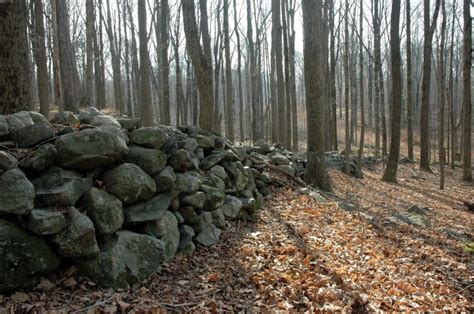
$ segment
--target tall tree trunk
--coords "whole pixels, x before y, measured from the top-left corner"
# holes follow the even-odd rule
[[[197,79],[199,90],[200,103],[199,120],[199,124],[202,128],[212,130],[216,127],[213,122],[213,110],[214,106],[212,74],[212,63],[208,62],[212,58],[210,55],[210,45],[204,51],[199,42],[199,35],[195,15],[194,0],[182,0],[183,21],[187,46],[187,50],[191,58]],[[201,16],[201,20],[205,19],[205,24],[203,20],[200,25],[207,24],[207,16]],[[203,37],[204,42],[206,43],[208,35]],[[204,53],[208,50],[208,55]],[[201,26],[201,31],[204,31]],[[202,3],[206,1],[201,0]],[[204,45],[206,48],[207,44]]]
[[[103,55],[102,28],[102,23],[100,18],[99,21],[95,27],[94,34],[94,57],[95,79],[95,88],[96,104],[99,109],[102,109],[106,107],[106,102],[105,79],[105,72],[103,59]],[[102,0],[97,0],[97,9],[100,13],[102,6]]]
[[[84,105],[89,106],[93,106],[94,102],[94,38],[94,26],[95,22],[94,1],[92,0],[86,0],[86,67],[85,88]]]
[[[360,166],[361,164],[363,151],[364,147],[365,131],[365,115],[364,100],[365,102],[364,95],[364,65],[363,42],[363,0],[360,0],[360,8],[359,15],[360,13],[359,26],[359,70],[359,95],[360,103],[361,121],[361,125],[360,142],[358,154],[358,162]]]
[[[286,130],[287,148],[291,149],[292,129],[291,125],[292,121],[291,117],[292,111],[291,99],[290,94],[291,82],[290,82],[289,49],[288,39],[289,37],[289,29],[287,23],[288,0],[283,0],[281,6],[282,27],[284,59],[284,64],[285,96],[286,94],[285,102],[286,120],[285,122],[286,126]]]
[[[425,171],[430,171],[430,144],[429,139],[430,135],[429,131],[430,125],[430,98],[431,76],[431,67],[432,39],[436,26],[436,22],[440,4],[440,0],[436,0],[435,10],[433,15],[432,22],[430,22],[430,0],[424,0],[424,37],[423,60],[423,75],[421,91],[422,93],[421,107],[420,122],[420,168]]]
[[[320,144],[324,142],[323,126],[324,108],[327,104],[325,77],[327,74],[327,52],[323,50],[319,43],[326,38],[325,30],[322,11],[322,0],[303,0],[302,5],[303,13],[304,35],[304,65],[305,87],[307,110],[308,132],[307,149],[308,159],[305,176],[306,182],[323,190],[331,191],[331,186],[324,160],[324,146]]]
[[[413,89],[412,66],[412,59],[411,36],[411,21],[410,0],[406,0],[406,34],[407,38],[406,42],[407,70],[407,115],[408,139],[408,157],[410,160],[414,160],[413,145],[414,145],[413,130]]]
[[[27,32],[27,8],[25,0],[18,0],[13,2],[3,1],[0,5],[0,88],[1,93],[0,102],[0,114],[7,114],[16,112],[22,110],[31,110],[33,101],[30,97],[31,73],[29,65],[28,43]]]
[[[397,182],[397,173],[399,160],[400,148],[401,122],[401,98],[402,90],[401,67],[400,40],[399,30],[400,10],[400,0],[393,0],[390,24],[390,39],[391,67],[392,97],[391,101],[392,105],[391,122],[391,136],[390,149],[387,166],[385,169],[382,180],[389,182]]]
[[[439,65],[438,73],[439,81],[439,118],[438,151],[438,155],[440,167],[440,189],[444,189],[445,183],[445,161],[446,155],[444,139],[445,133],[445,104],[446,100],[445,79],[445,59],[444,61],[445,48],[446,17],[445,0],[441,0],[441,4],[442,18],[440,34],[439,51],[439,57],[438,55]]]
[[[55,1],[56,9],[57,34],[58,42],[59,56],[61,79],[62,94],[64,103],[64,109],[69,111],[78,112],[79,108],[79,92],[80,84],[74,49],[72,45],[70,33],[68,9],[67,2],[57,0]]]
[[[349,21],[348,17],[349,13],[349,4],[347,0],[345,2],[345,12],[344,45],[344,85],[345,107],[345,162],[345,170],[348,175],[350,174],[350,160],[351,150],[350,127],[350,111],[349,107],[350,97],[350,85],[349,62],[349,32],[348,27]]]
[[[329,26],[330,30],[330,92],[331,114],[332,122],[331,120],[332,133],[331,131],[332,147],[333,150],[338,150],[337,122],[337,101],[336,72],[337,61],[336,58],[336,49],[335,20],[334,22],[335,17],[334,0],[330,0],[330,12],[329,16],[330,22]]]
[[[150,70],[151,68],[148,49],[147,20],[146,5],[145,1],[138,1],[138,15],[139,31],[140,53],[140,104],[141,110],[140,114],[142,126],[150,126],[154,125],[153,116],[152,100],[150,82]]]
[[[223,16],[224,22],[224,38],[225,60],[225,65],[226,99],[226,121],[225,125],[226,133],[227,138],[232,142],[234,142],[234,106],[233,95],[232,72],[232,65],[230,53],[230,45],[229,22],[229,0],[224,0],[224,12]]]
[[[373,18],[374,40],[374,76],[373,74],[374,82],[374,90],[375,98],[374,96],[375,120],[375,154],[377,157],[380,156],[380,137],[381,133],[380,126],[380,109],[383,104],[380,99],[381,93],[379,80],[380,76],[379,74],[381,65],[380,46],[380,18],[378,13],[379,11],[379,4],[378,0],[373,0],[372,4],[373,6]]]
[[[107,22],[105,23],[105,27],[109,41],[109,46],[111,57],[113,79],[114,93],[115,107],[119,112],[123,113],[124,109],[123,102],[122,83],[121,74],[121,67],[120,54],[119,49],[118,40],[114,31],[114,26],[112,23],[110,4],[110,0],[106,0],[107,8]]]
[[[471,100],[471,78],[472,56],[472,20],[470,12],[470,0],[463,0],[463,12],[464,24],[463,28],[464,32],[463,39],[463,125],[463,147],[464,151],[463,158],[463,181],[472,182],[471,153],[472,155],[471,140],[472,107]]]
[[[40,113],[49,118],[49,100],[50,102],[49,93],[48,74],[45,41],[45,31],[43,13],[43,5],[41,0],[34,0],[34,15],[35,37],[33,41],[33,49],[36,62],[37,70],[38,93],[40,106]]]
[[[168,55],[169,45],[169,7],[168,0],[161,0],[161,37],[160,35],[161,43],[161,60],[162,64],[161,73],[161,79],[163,91],[162,93],[163,97],[161,105],[163,109],[164,116],[162,122],[166,125],[171,125],[170,99],[169,68],[169,59]]]
[[[237,0],[233,0],[234,16],[234,27],[235,27],[234,31],[236,35],[237,47],[237,58],[238,56],[237,63],[238,86],[239,104],[239,128],[240,142],[244,142],[245,137],[244,130],[244,115],[243,98],[242,75],[241,69],[242,65],[242,58],[239,28],[238,29],[237,7],[237,3],[236,5]]]
[[[284,147],[288,147],[286,132],[285,99],[285,86],[283,70],[282,34],[280,2],[279,0],[272,0],[272,45],[274,48],[276,69],[277,91],[278,124],[277,122],[278,132],[278,140]],[[273,121],[274,124],[277,121]]]

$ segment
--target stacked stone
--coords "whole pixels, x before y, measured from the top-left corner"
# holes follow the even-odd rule
[[[69,112],[58,112],[50,122],[38,113],[24,112],[0,117],[0,293],[18,288],[34,285],[41,275],[55,271],[62,262],[74,264],[87,276],[101,286],[119,288],[144,280],[160,269],[160,265],[178,254],[192,254],[198,245],[211,246],[217,244],[229,220],[253,218],[256,211],[264,202],[260,191],[265,193],[272,179],[260,164],[253,162],[247,148],[234,147],[224,138],[193,126],[181,127],[177,129],[162,126],[139,129],[139,121],[135,119],[118,119],[105,115],[92,107],[77,115]]]

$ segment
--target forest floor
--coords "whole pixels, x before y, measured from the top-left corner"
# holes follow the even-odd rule
[[[220,244],[210,248],[199,248],[194,256],[188,258],[178,257],[163,267],[162,272],[130,290],[116,291],[98,289],[90,280],[79,276],[74,268],[64,270],[62,274],[44,279],[34,290],[0,297],[0,310],[40,310],[91,312],[109,312],[135,310],[139,312],[155,313],[164,311],[254,311],[277,310],[314,311],[369,311],[446,310],[470,312],[474,310],[474,261],[472,253],[466,253],[464,242],[448,236],[454,234],[472,238],[474,227],[473,213],[461,204],[463,200],[474,199],[474,186],[460,183],[460,170],[447,170],[446,190],[438,190],[439,175],[416,172],[413,165],[400,164],[399,184],[390,184],[380,181],[382,170],[381,165],[364,170],[365,179],[354,179],[336,171],[330,172],[336,195],[358,206],[360,210],[352,211],[343,210],[336,201],[318,202],[311,197],[298,192],[299,187],[289,181],[286,187],[273,189],[255,223],[235,222],[224,232]],[[432,226],[424,229],[410,225],[388,223],[387,218],[397,211],[404,212],[412,204],[431,209],[427,215]]]

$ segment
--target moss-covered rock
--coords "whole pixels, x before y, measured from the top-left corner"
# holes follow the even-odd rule
[[[26,177],[22,171],[16,168],[15,168],[0,175],[0,213],[23,214],[29,214],[33,207],[35,194],[33,185]]]

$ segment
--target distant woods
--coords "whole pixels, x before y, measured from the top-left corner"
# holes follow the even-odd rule
[[[358,1],[332,0],[218,0],[214,1],[198,0],[0,0],[0,114],[35,109],[46,115],[56,109],[76,112],[82,107],[112,108],[121,114],[140,118],[143,125],[171,125],[194,124],[223,134],[233,141],[255,141],[259,139],[280,143],[290,150],[306,149],[310,158],[320,158],[325,151],[343,149],[347,151],[357,150],[359,161],[363,153],[372,153],[388,161],[384,180],[396,182],[396,169],[401,149],[405,147],[409,158],[420,160],[422,170],[430,171],[433,162],[448,166],[464,165],[464,180],[472,181],[472,103],[471,99],[472,35],[471,5],[468,1],[441,0],[405,1],[362,0]],[[310,162],[309,177],[325,170]],[[325,178],[315,184],[325,186]]]

